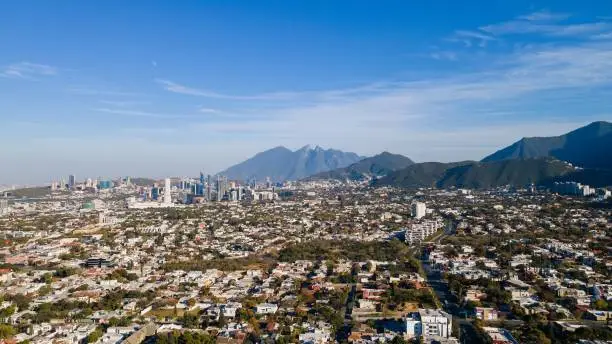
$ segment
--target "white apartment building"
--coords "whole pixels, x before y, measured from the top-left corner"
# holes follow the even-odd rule
[[[423,336],[424,338],[433,337],[450,338],[452,331],[452,316],[444,311],[432,309],[419,309],[419,312],[411,314],[405,321],[406,329],[406,336],[409,338],[419,337]]]
[[[419,219],[423,218],[426,214],[426,207],[425,203],[419,202],[413,202],[411,206],[411,214],[414,218]]]
[[[405,229],[405,242],[411,245],[424,241],[428,237],[432,235],[441,228],[444,224],[439,221],[435,221],[429,220],[427,221],[423,221],[419,223],[414,223],[410,224],[408,228]]]

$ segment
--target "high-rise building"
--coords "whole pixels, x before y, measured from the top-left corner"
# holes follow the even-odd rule
[[[208,201],[212,201],[212,197],[211,193],[212,193],[211,187],[212,187],[211,175],[207,175],[207,193],[206,198]]]
[[[8,208],[8,200],[6,199],[0,199],[0,215],[2,215],[8,213],[9,209]]]
[[[114,184],[111,180],[101,180],[97,183],[98,189],[102,190],[109,189],[113,188]]]
[[[164,193],[164,197],[163,201],[165,205],[170,205],[172,204],[171,191],[171,182],[170,178],[166,178],[165,180]]]
[[[91,178],[88,178],[86,181],[86,187],[90,188],[93,187],[93,182]]]
[[[151,188],[151,199],[156,201],[157,200],[159,199],[159,189],[158,187],[155,187]]]
[[[194,194],[197,196],[203,196],[204,194],[204,184],[200,183],[199,183],[195,185],[195,190]]]
[[[419,202],[413,202],[411,206],[411,213],[414,218],[419,219],[420,219],[426,215],[426,207],[425,203]]]
[[[75,175],[69,175],[68,180],[68,186],[72,188],[73,187],[75,186],[76,182],[76,180]]]

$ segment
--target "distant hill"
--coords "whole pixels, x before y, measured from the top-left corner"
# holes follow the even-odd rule
[[[331,149],[324,149],[318,146],[314,147],[306,146],[296,151],[292,151],[284,147],[280,146],[257,154],[251,158],[243,162],[233,166],[218,174],[227,176],[229,179],[242,180],[253,178],[259,180],[263,180],[268,176],[274,181],[297,180],[322,172],[330,171],[334,169],[346,167],[362,159],[363,158],[354,153],[347,152]]]
[[[319,179],[353,180],[364,180],[374,176],[383,176],[397,170],[402,169],[414,164],[412,160],[402,155],[385,152],[372,157],[366,158],[347,167],[333,170],[316,174],[307,178],[308,180]]]
[[[515,143],[492,154],[484,158],[481,162],[490,162],[507,160],[512,159],[525,159],[547,157],[553,157],[557,159],[569,162],[577,166],[586,168],[607,169],[612,169],[612,123],[603,121],[598,121],[577,129],[561,136],[524,138]]]
[[[466,161],[462,162],[446,163],[434,162],[416,163],[406,168],[392,172],[384,177],[373,181],[373,186],[395,186],[407,188],[436,187],[438,181],[443,178],[447,170],[454,167],[473,164],[473,161]]]
[[[585,169],[577,168],[565,162],[551,158],[538,158],[534,159],[507,160],[484,163],[471,161],[451,163],[438,163],[432,162],[415,164],[401,170],[395,171],[384,177],[373,181],[372,186],[394,186],[408,188],[432,187],[439,188],[455,187],[481,189],[508,185],[521,186],[532,184],[549,186],[556,181],[575,181],[598,187],[608,186],[612,185],[612,171],[601,169]]]
[[[447,170],[442,178],[436,182],[437,187],[444,188],[452,186],[468,188],[488,188],[507,185],[522,186],[528,185],[532,183],[538,185],[546,182],[553,178],[559,177],[575,171],[575,168],[564,162],[547,158],[542,158],[538,159],[512,160],[499,161],[487,163],[477,163],[454,167]]]

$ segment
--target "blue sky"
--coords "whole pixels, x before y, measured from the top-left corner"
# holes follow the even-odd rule
[[[595,120],[612,120],[612,3],[604,1],[354,1],[63,1],[59,2],[22,0],[3,4],[0,13],[0,121],[3,129],[0,141],[0,184],[43,183],[73,173],[80,179],[88,177],[195,175],[201,170],[212,174],[263,150],[282,144],[294,150],[308,143],[370,155],[386,150],[407,155],[417,161],[451,161],[480,158],[524,136],[558,135]]]

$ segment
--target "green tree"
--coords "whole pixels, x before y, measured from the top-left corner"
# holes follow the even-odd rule
[[[6,338],[10,338],[16,334],[16,330],[11,325],[5,324],[0,324],[0,338],[4,339]]]
[[[607,301],[603,299],[600,299],[595,302],[594,307],[598,310],[608,310],[608,303]]]
[[[86,339],[87,341],[87,343],[94,343],[100,339],[103,335],[102,329],[98,327],[93,332],[88,335]]]

